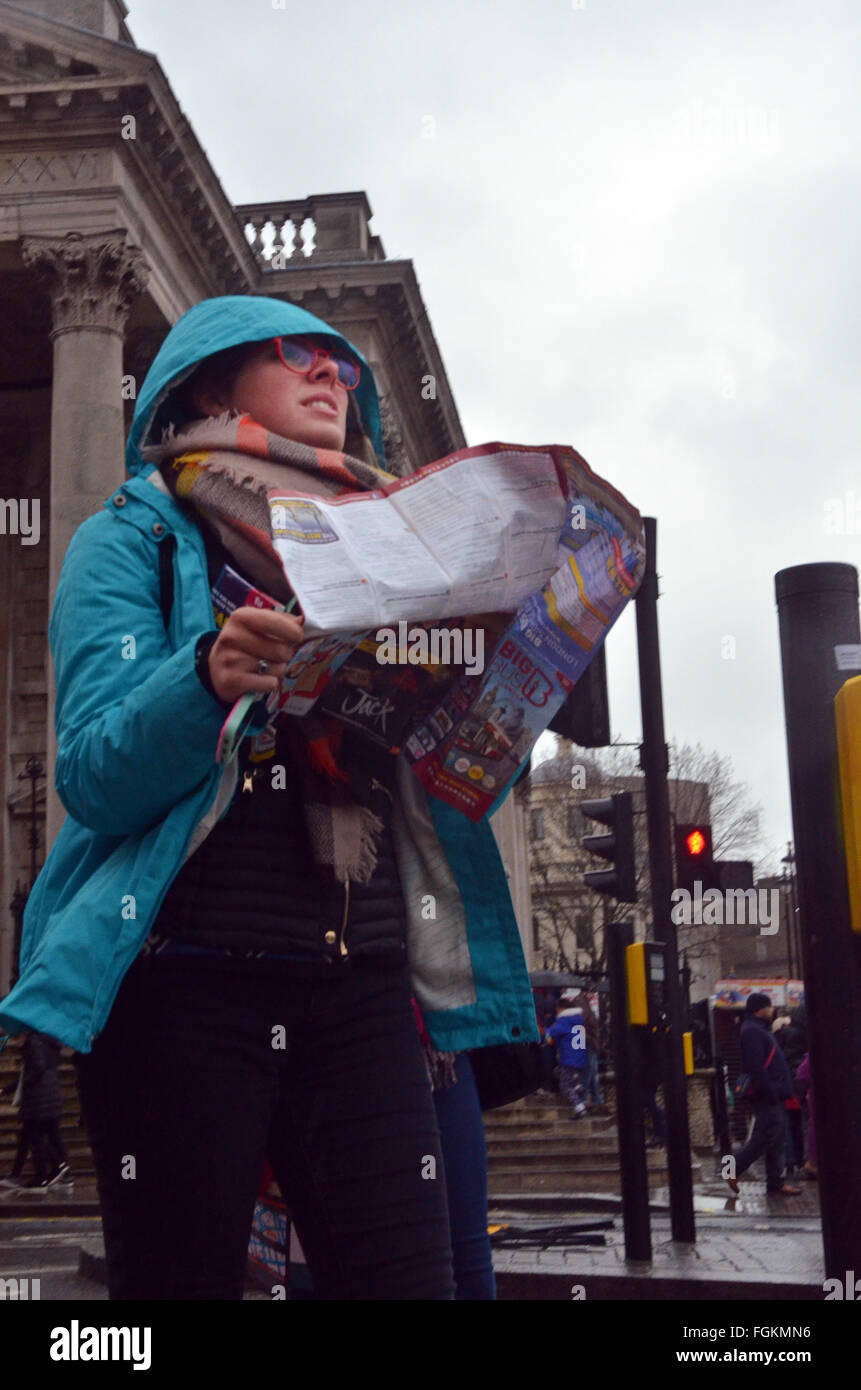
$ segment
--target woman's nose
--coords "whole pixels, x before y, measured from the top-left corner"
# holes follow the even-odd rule
[[[328,355],[318,357],[309,375],[311,379],[318,380],[326,378],[334,385],[338,378],[338,368],[336,362]]]

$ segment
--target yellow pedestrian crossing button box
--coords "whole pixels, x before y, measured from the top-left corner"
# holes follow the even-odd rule
[[[691,1031],[687,1031],[682,1033],[684,1070],[685,1075],[693,1075],[694,1069],[693,1035]]]
[[[667,1027],[666,968],[666,948],[663,942],[638,942],[626,947],[626,964],[629,1026],[646,1026],[654,1029]]]
[[[834,702],[843,828],[852,930],[861,934],[861,675],[846,681],[837,693]]]

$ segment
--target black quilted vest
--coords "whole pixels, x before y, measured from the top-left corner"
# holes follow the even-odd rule
[[[249,739],[241,747],[239,784],[228,810],[178,872],[167,893],[153,928],[155,934],[192,945],[251,952],[261,950],[307,963],[340,963],[353,958],[405,959],[405,908],[391,834],[394,759],[380,752],[378,782],[372,792],[371,805],[384,824],[375,870],[367,886],[353,882],[345,887],[315,865],[303,814],[298,779],[291,776],[291,764],[282,734],[277,737],[274,759],[259,765],[253,778],[246,774]],[[205,536],[211,582],[218,575],[225,554],[206,532]],[[287,786],[273,789],[272,765],[284,765]]]

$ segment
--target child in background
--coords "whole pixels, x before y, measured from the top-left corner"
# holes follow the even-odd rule
[[[556,1045],[558,1062],[557,1071],[560,1088],[571,1104],[574,1116],[579,1119],[586,1114],[586,1107],[583,1101],[582,1082],[587,1059],[586,1038],[583,1011],[575,1002],[577,996],[575,991],[567,990],[562,993],[557,1004],[555,1021],[545,1032],[545,1042]]]

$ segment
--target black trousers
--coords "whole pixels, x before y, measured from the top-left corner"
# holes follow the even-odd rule
[[[750,1138],[736,1156],[736,1177],[740,1177],[764,1153],[765,1159],[767,1192],[779,1191],[783,1183],[783,1173],[786,1131],[785,1108],[782,1100],[772,1102],[753,1102],[754,1126]]]
[[[11,1175],[18,1178],[22,1173],[29,1152],[33,1155],[36,1182],[41,1182],[57,1171],[61,1163],[68,1163],[68,1157],[62,1141],[59,1118],[42,1120],[24,1119],[22,1124]]]
[[[406,967],[349,961],[335,977],[311,979],[198,958],[138,957],[124,979],[108,1022],[91,1053],[75,1056],[83,1111],[96,1163],[111,1299],[237,1300],[242,1297],[249,1233],[264,1159],[267,1155],[295,1223],[319,1299],[452,1299],[454,1291],[444,1171],[432,1096],[412,1011]]]

